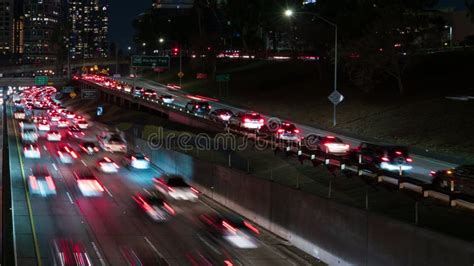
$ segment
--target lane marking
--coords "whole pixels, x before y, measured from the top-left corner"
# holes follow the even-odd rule
[[[74,204],[73,200],[69,192],[67,190],[66,193],[68,197],[71,204]]]
[[[55,163],[52,163],[52,165],[56,172],[57,170],[58,172],[58,169]]]
[[[113,196],[109,190],[104,186],[105,191],[109,194],[110,197],[114,197]]]
[[[221,255],[223,254],[216,248],[206,240],[200,235],[198,233],[198,238],[212,250],[213,250],[216,254]]]
[[[91,243],[95,252],[97,255],[101,264],[102,265],[106,265],[104,260],[97,247],[95,243],[92,241]]]
[[[86,162],[85,161],[81,159],[82,164],[85,166],[87,166]]]
[[[23,180],[23,182],[25,190],[25,195],[27,202],[28,213],[31,225],[34,246],[37,264],[38,266],[42,266],[41,255],[39,246],[38,242],[38,238],[36,234],[36,228],[32,212],[32,208],[30,198],[28,191],[27,183],[25,175],[24,168],[23,160],[21,154],[20,144],[17,131],[16,124],[17,123],[13,122],[14,133],[15,135],[17,147],[18,155],[20,166],[20,170]],[[10,107],[10,112],[13,113],[11,106]],[[17,257],[16,260],[18,259]]]
[[[43,148],[46,152],[47,150],[47,149],[46,145],[43,145]]]
[[[164,258],[163,254],[158,251],[158,250],[149,239],[145,236],[144,238],[145,240],[156,254],[158,254],[160,257],[161,258],[164,260]]]

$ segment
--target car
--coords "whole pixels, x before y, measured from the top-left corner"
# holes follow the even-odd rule
[[[119,167],[112,159],[108,157],[105,157],[97,161],[97,169],[105,173],[117,173],[119,169]]]
[[[80,120],[79,119],[76,123],[79,128],[83,129],[87,129],[89,125],[88,126],[88,122],[84,119]]]
[[[78,159],[78,154],[73,149],[70,145],[66,144],[59,144],[58,147],[57,153],[59,158],[62,163],[66,163],[68,164],[73,162],[73,160]]]
[[[465,195],[474,196],[474,165],[461,165],[454,168],[434,171],[431,171],[430,176],[433,176],[432,183],[434,186],[443,190],[449,191],[453,193],[463,194]]]
[[[246,249],[258,248],[258,243],[257,238],[260,233],[257,227],[242,217],[226,212],[221,214],[215,213],[204,214],[200,215],[199,219],[203,224],[206,230],[212,235],[226,241],[237,248]]]
[[[37,167],[33,167],[32,175],[29,176],[28,180],[30,193],[43,196],[56,195],[56,187],[55,183],[46,166],[40,165],[35,166]]]
[[[59,121],[61,117],[60,118],[59,114],[55,113],[51,115],[50,118],[51,122],[57,122]]]
[[[172,104],[174,101],[175,100],[173,96],[171,95],[161,95],[158,97],[160,98],[158,99],[164,103],[168,104]]]
[[[91,259],[82,243],[78,242],[68,239],[54,239],[51,243],[52,262],[51,265],[64,266],[93,266]]]
[[[41,158],[41,154],[38,145],[34,144],[28,144],[23,146],[23,151],[25,158],[34,158],[36,159]]]
[[[75,118],[74,116],[73,120],[76,124],[77,122],[86,119],[81,115],[75,115]]]
[[[65,118],[69,119],[73,119],[75,118],[75,114],[71,111],[66,110],[66,111],[63,112],[62,114],[63,114]]]
[[[85,134],[82,130],[82,129],[77,126],[69,126],[68,131],[67,129],[67,134],[69,137],[76,138],[81,138],[85,136]]]
[[[18,120],[22,120],[26,118],[26,114],[24,110],[18,110],[14,112],[14,118]]]
[[[231,117],[228,121],[230,125],[232,125],[236,126],[240,128],[251,129],[257,130],[261,128],[264,124],[265,120],[264,119],[260,114],[253,112],[248,113],[246,112],[238,112],[238,113]]]
[[[170,217],[175,215],[176,213],[172,206],[161,197],[154,193],[144,194],[137,193],[131,198],[137,203],[141,210],[142,210],[153,220],[159,222],[163,222],[169,220]]]
[[[99,152],[99,148],[94,142],[86,141],[87,142],[82,142],[79,146],[81,150],[82,151],[90,155],[92,155]]]
[[[172,199],[177,200],[194,201],[198,200],[198,196],[199,192],[194,188],[188,184],[186,182],[183,177],[176,175],[164,175],[154,179],[154,184],[156,189],[166,196]]]
[[[276,129],[275,136],[277,140],[290,141],[297,141],[301,138],[299,136],[300,130],[293,124],[288,122],[284,122]]]
[[[142,96],[143,88],[139,87],[135,87],[132,92],[131,91],[133,97],[140,97]]]
[[[191,100],[193,101],[189,101],[185,106],[186,111],[194,114],[203,115],[207,115],[209,112],[211,108],[211,105],[207,102],[203,101],[199,101]]]
[[[56,130],[50,130],[47,134],[47,140],[50,141],[57,141],[55,142],[61,141],[61,137],[62,139],[60,132]]]
[[[380,144],[374,143],[365,142],[361,142],[357,148],[353,151],[351,156],[352,160],[376,170],[398,171],[408,171],[413,168],[412,164],[413,160],[409,155],[408,148],[401,146]]]
[[[141,92],[141,94],[145,97],[150,97],[155,98],[157,96],[157,92],[155,90],[151,89],[143,88]]]
[[[88,169],[84,169],[79,171],[74,171],[73,174],[79,189],[83,195],[84,196],[88,197],[89,196],[100,196],[104,193],[104,188],[93,173]]]
[[[347,155],[350,150],[350,145],[343,142],[339,137],[332,136],[309,135],[311,136],[307,136],[307,143],[311,143],[311,148],[316,150],[325,154],[342,155]],[[313,138],[312,141],[308,139]]]
[[[38,124],[38,130],[41,131],[49,131],[50,129],[50,123],[49,125],[48,121],[44,120],[42,122],[41,120]]]
[[[135,169],[149,169],[150,167],[150,161],[148,157],[141,153],[133,153],[126,155],[124,159],[124,165]]]
[[[104,131],[97,135],[98,142],[100,147],[104,150],[110,152],[127,152],[127,144],[122,134],[117,132]]]
[[[63,118],[61,118],[58,122],[58,123],[57,127],[60,128],[67,128],[69,125],[69,121]]]
[[[210,119],[217,122],[227,123],[232,116],[234,115],[232,111],[227,109],[217,109],[209,113],[209,119]]]

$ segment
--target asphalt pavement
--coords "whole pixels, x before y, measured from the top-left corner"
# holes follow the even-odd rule
[[[21,143],[18,132],[18,121],[12,119],[9,107],[9,134],[14,222],[15,253],[18,265],[53,265],[55,256],[52,247],[53,240],[69,239],[82,244],[94,265],[132,265],[130,260],[138,257],[143,265],[215,265],[225,265],[229,262],[235,265],[302,265],[301,259],[287,251],[281,252],[282,241],[265,231],[261,235],[259,248],[246,250],[236,248],[223,241],[208,234],[198,220],[199,214],[215,212],[219,207],[202,200],[195,203],[171,202],[177,213],[170,221],[160,224],[149,219],[138,207],[132,199],[134,193],[152,190],[152,178],[163,173],[156,169],[133,171],[122,166],[117,174],[104,174],[95,169],[96,161],[106,155],[120,163],[124,154],[112,154],[101,151],[96,155],[83,154],[72,164],[62,164],[56,155],[57,143],[46,141],[43,133],[38,142],[41,152],[41,159],[30,159],[23,156]],[[56,184],[57,195],[45,197],[31,194],[27,180],[33,168],[41,164],[47,167]],[[105,188],[104,195],[97,197],[84,197],[79,190],[72,172],[90,167]],[[94,140],[101,127],[92,123],[92,126],[87,130],[84,138]],[[80,140],[66,137],[65,130],[60,130],[63,137],[62,143],[69,143],[77,152]]]

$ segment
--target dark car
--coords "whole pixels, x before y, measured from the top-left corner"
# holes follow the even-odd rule
[[[230,118],[234,115],[232,111],[227,109],[217,109],[209,113],[209,119],[219,122],[227,123]]]
[[[94,142],[86,141],[84,142],[82,142],[79,146],[82,152],[84,152],[90,155],[94,154],[99,152],[99,148]]]
[[[412,164],[413,160],[409,155],[408,149],[402,146],[386,145],[370,143],[366,142],[362,142],[354,151],[352,154],[354,160],[364,165],[377,168],[378,169],[390,171],[408,171],[413,168]]]
[[[257,237],[260,233],[257,227],[252,224],[248,221],[239,216],[229,213],[223,213],[221,214],[213,213],[211,214],[203,214],[199,217],[204,226],[209,233],[219,238],[221,238],[234,246],[238,248],[246,248],[244,249],[254,248],[258,247],[257,241]]]
[[[138,205],[151,219],[155,221],[162,222],[167,221],[171,216],[175,215],[175,211],[169,203],[159,196],[155,194],[142,194],[138,193],[132,197]]]
[[[432,183],[434,186],[451,192],[474,196],[474,165],[462,165],[452,169],[447,169],[443,170],[433,171],[429,174],[433,177]]]
[[[200,101],[189,101],[186,105],[185,107],[186,111],[190,112],[195,114],[206,115],[208,114],[211,108],[210,104],[208,102]]]

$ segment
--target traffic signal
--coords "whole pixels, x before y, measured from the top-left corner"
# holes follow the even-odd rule
[[[172,50],[172,56],[178,56],[179,54],[179,48],[178,47],[174,47]]]

